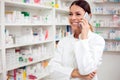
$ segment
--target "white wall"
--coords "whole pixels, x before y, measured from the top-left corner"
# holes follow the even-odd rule
[[[99,80],[120,80],[120,53],[104,53],[103,58],[103,62],[99,69],[98,70],[98,76]]]

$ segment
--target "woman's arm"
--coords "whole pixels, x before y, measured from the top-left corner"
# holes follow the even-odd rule
[[[93,38],[91,42],[92,43],[88,42],[88,39],[80,40],[79,41],[75,43],[75,49],[74,47],[76,60],[77,61],[78,67],[80,74],[85,75],[89,74],[95,71],[96,69],[97,71],[98,66],[101,62],[103,51],[105,44],[105,42],[103,38],[99,36],[95,37],[94,40]]]
[[[71,77],[74,78],[81,78],[87,80],[92,80],[96,74],[96,71],[93,72],[87,75],[81,75],[78,70],[79,69],[74,69],[72,72]]]

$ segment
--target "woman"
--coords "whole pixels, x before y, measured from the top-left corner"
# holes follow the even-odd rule
[[[58,42],[57,50],[56,50],[54,58],[50,61],[49,66],[53,72],[53,73],[51,76],[52,80],[94,80],[92,79],[97,80],[96,75],[96,71],[101,62],[101,60],[105,43],[104,39],[100,36],[94,33],[93,32],[92,26],[89,23],[84,17],[84,16],[86,12],[91,16],[91,12],[89,4],[84,0],[77,0],[73,2],[70,7],[69,20],[73,34],[70,36],[68,36],[60,40],[59,44]]]

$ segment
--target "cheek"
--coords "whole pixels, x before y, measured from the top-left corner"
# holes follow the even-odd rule
[[[80,16],[75,18],[68,17],[69,22],[74,21],[80,21],[83,17]]]
[[[68,20],[70,23],[72,19],[69,17]]]

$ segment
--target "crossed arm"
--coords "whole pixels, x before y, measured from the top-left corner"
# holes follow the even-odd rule
[[[79,69],[74,69],[71,74],[71,77],[74,78],[81,78],[87,80],[92,80],[96,74],[96,71],[93,72],[87,75],[81,75],[78,70]]]

